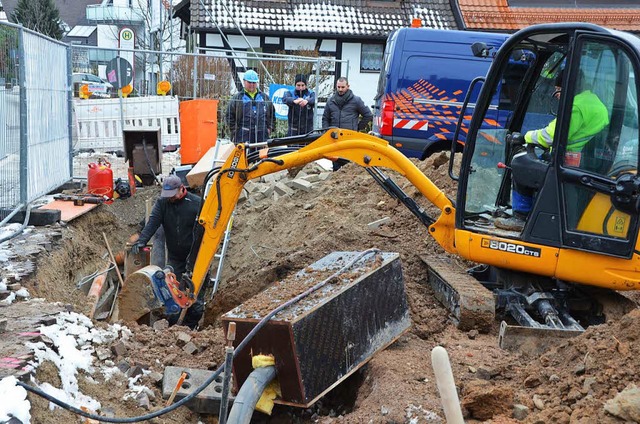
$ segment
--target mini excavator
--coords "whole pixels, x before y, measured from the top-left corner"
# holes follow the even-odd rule
[[[451,108],[459,108],[457,127],[451,147],[449,176],[458,182],[457,198],[451,200],[407,158],[382,138],[335,127],[303,136],[267,140],[263,143],[237,145],[224,165],[210,172],[211,187],[199,216],[192,258],[180,287],[171,281],[173,300],[184,312],[204,286],[206,276],[245,183],[262,176],[322,159],[346,159],[363,167],[387,192],[406,206],[426,228],[427,232],[449,253],[479,264],[466,272],[457,271],[443,263],[427,258],[430,282],[461,328],[487,329],[494,324],[496,310],[504,317],[499,339],[506,344],[512,335],[573,335],[605,319],[599,293],[640,289],[640,255],[638,236],[640,205],[640,179],[636,174],[638,163],[638,97],[640,77],[640,40],[633,35],[584,23],[540,24],[522,30],[511,36],[496,53],[487,76],[474,79],[463,102],[453,99]],[[598,96],[607,109],[610,123],[576,152],[567,148],[572,127],[581,117],[572,110],[574,99],[585,87]],[[494,224],[513,215],[511,188],[515,179],[535,192],[522,228],[504,229]],[[425,198],[439,209],[440,215],[432,218],[382,170],[391,169],[408,180]],[[523,143],[522,133],[543,127],[556,120],[552,143],[543,151],[539,145]],[[553,103],[555,78],[562,71],[563,91],[558,103]],[[474,107],[470,102],[471,93],[478,84],[482,86]],[[487,52],[480,46],[474,46],[474,51]]]

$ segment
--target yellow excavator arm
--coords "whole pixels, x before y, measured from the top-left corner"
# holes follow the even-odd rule
[[[266,158],[251,165],[248,163],[247,152],[243,143],[237,146],[215,177],[212,187],[205,200],[198,220],[203,229],[202,235],[190,278],[193,285],[193,295],[197,296],[202,286],[243,188],[246,182],[279,171],[301,166],[320,159],[328,159],[345,158],[365,168],[385,168],[394,170],[405,177],[434,205],[441,211],[439,218],[428,227],[429,232],[444,249],[452,253],[457,253],[454,243],[454,224],[455,210],[452,203],[443,192],[408,159],[384,140],[363,133],[335,128],[327,131],[314,141],[298,150],[272,158]],[[191,252],[196,252],[196,242]]]

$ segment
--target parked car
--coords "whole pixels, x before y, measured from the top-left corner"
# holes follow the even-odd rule
[[[96,97],[110,98],[113,89],[113,85],[97,76],[89,73],[72,73],[72,82],[75,96],[78,96],[79,89],[83,85],[88,85],[90,92]]]

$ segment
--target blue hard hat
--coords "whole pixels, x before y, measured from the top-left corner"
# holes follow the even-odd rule
[[[259,78],[257,73],[253,70],[248,70],[244,75],[243,79],[246,81],[251,82],[257,83],[259,82]]]

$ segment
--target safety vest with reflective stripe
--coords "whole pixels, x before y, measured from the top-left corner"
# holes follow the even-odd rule
[[[596,134],[609,124],[609,120],[607,108],[595,94],[588,90],[577,95],[574,99],[569,130],[567,146],[567,152],[581,152],[583,148],[589,141]],[[552,146],[557,119],[553,119],[544,129],[528,131],[525,135],[525,141],[528,143],[536,143],[546,148]]]

